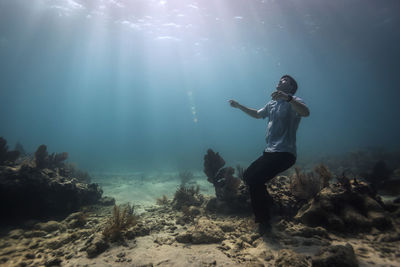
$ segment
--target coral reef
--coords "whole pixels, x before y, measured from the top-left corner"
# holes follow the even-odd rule
[[[337,183],[325,188],[321,191],[305,205],[301,209],[298,213],[295,218],[305,224],[312,227],[318,226],[322,226],[329,230],[341,232],[367,232],[375,228],[383,230],[392,228],[392,222],[384,205],[380,198],[366,183],[353,180],[347,183],[349,184]]]
[[[289,218],[275,218],[272,222],[272,230],[267,236],[261,236],[254,230],[255,225],[250,217],[207,212],[204,205],[195,207],[200,213],[191,221],[183,225],[177,220],[184,211],[177,211],[170,202],[163,206],[147,206],[135,225],[126,227],[119,232],[123,241],[111,243],[102,233],[106,227],[124,218],[122,205],[117,212],[113,211],[116,207],[106,207],[95,205],[88,206],[80,212],[74,213],[61,221],[34,222],[26,223],[26,228],[13,229],[5,232],[0,241],[0,265],[9,266],[49,266],[56,264],[63,266],[80,266],[84,265],[131,266],[359,266],[397,266],[400,259],[399,215],[393,229],[385,231],[377,229],[367,234],[347,233],[339,233],[323,227],[311,227]],[[270,185],[276,188],[271,193],[279,192],[279,187],[283,186],[288,195],[290,179],[284,176],[278,176],[271,181]],[[364,191],[365,187],[355,188],[351,181],[353,191]],[[400,206],[398,205],[389,216],[395,215]],[[327,190],[334,185],[330,185],[321,191]],[[115,213],[119,216],[118,220],[110,219],[116,217]]]
[[[37,219],[63,215],[68,214],[77,210],[82,206],[96,203],[100,201],[103,192],[97,184],[89,184],[67,175],[65,175],[65,165],[63,162],[67,157],[68,153],[55,153],[48,155],[46,145],[41,145],[36,152],[34,159],[28,159],[19,164],[10,164],[0,167],[0,211],[6,219],[1,223],[12,223],[16,221],[30,219]]]
[[[6,164],[6,165],[14,163],[16,161],[20,154],[20,152],[16,150],[10,151],[8,150],[7,141],[2,137],[0,137],[0,166]]]
[[[220,156],[218,152],[216,154],[212,149],[208,149],[207,153],[204,157],[204,173],[207,175],[208,181],[214,185],[216,195],[216,199],[209,203],[209,210],[217,210],[221,212],[241,212],[250,210],[249,201],[249,196],[248,191],[242,180],[234,176],[235,169],[231,167],[224,167],[225,163],[224,159]]]
[[[316,161],[319,162],[323,162],[333,172],[336,177],[341,177],[343,173],[367,182],[376,190],[385,194],[396,195],[400,195],[400,175],[398,171],[400,168],[400,151],[398,150],[391,151],[380,148],[368,148],[349,152],[349,153],[332,156],[327,156],[319,158],[310,159],[302,164],[304,169],[311,169],[310,166],[314,165]]]

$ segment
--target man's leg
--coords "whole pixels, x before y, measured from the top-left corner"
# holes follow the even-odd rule
[[[269,222],[270,216],[269,209],[272,203],[272,199],[269,195],[266,189],[265,183],[274,177],[279,173],[284,171],[292,166],[295,162],[296,158],[292,154],[284,152],[276,152],[274,153],[265,153],[248,167],[244,174],[244,178],[249,187],[249,189],[252,207],[255,217],[255,222],[265,223]]]

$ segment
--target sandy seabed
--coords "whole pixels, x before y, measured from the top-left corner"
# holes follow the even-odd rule
[[[139,230],[133,230],[132,238],[128,238],[123,242],[114,242],[103,248],[100,236],[106,222],[112,213],[113,206],[91,206],[69,216],[62,221],[40,222],[23,229],[12,229],[0,239],[0,266],[169,266],[312,266],[313,258],[321,248],[338,247],[343,258],[349,257],[349,266],[358,266],[351,263],[351,250],[359,266],[400,266],[400,235],[398,230],[387,234],[376,232],[349,237],[333,234],[323,229],[315,229],[276,217],[273,221],[272,231],[263,236],[259,235],[251,216],[232,216],[206,213],[202,209],[191,222],[181,223],[176,219],[182,217],[182,212],[175,210],[170,204],[156,205],[156,199],[165,194],[171,200],[180,182],[178,173],[150,174],[137,173],[121,174],[104,174],[94,174],[93,182],[99,183],[104,191],[104,195],[114,197],[117,204],[130,203],[134,205],[135,211],[139,216]],[[214,195],[214,188],[200,172],[195,174],[192,183],[200,186],[200,193],[208,197]],[[102,251],[92,257],[88,257],[87,248],[92,245]],[[85,222],[81,224],[77,223],[77,218],[85,213]]]

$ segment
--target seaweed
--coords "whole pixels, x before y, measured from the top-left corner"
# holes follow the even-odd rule
[[[8,150],[7,141],[2,137],[0,137],[0,165],[1,165],[9,163],[13,163],[17,160],[20,155],[20,152],[16,150],[10,151]]]
[[[124,233],[128,228],[137,224],[137,216],[134,215],[134,207],[129,204],[127,204],[122,210],[120,206],[114,205],[113,212],[112,216],[108,220],[102,233],[106,240],[113,242],[124,241]]]

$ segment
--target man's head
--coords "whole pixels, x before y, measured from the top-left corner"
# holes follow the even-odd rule
[[[295,94],[297,90],[298,86],[297,83],[294,78],[289,75],[283,75],[279,81],[278,85],[277,85],[276,89],[284,92],[290,94]]]

